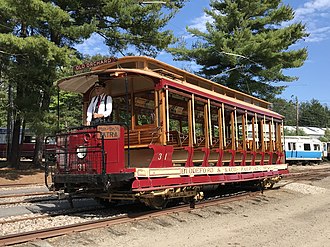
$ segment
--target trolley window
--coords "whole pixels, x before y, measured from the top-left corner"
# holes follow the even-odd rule
[[[152,90],[148,91],[145,91],[140,93],[136,93],[134,99],[134,104],[135,124],[137,126],[141,126],[145,125],[145,126],[149,125],[153,125],[155,122],[155,110],[154,91]]]
[[[292,142],[289,142],[288,145],[288,149],[291,150],[296,150],[296,143]]]
[[[314,150],[320,151],[320,145],[318,144],[314,144]]]
[[[311,149],[311,145],[309,143],[305,143],[304,146],[304,151],[310,151]]]

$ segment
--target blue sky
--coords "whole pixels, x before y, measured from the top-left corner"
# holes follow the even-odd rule
[[[304,40],[292,46],[294,50],[302,47],[306,47],[308,51],[308,58],[302,67],[285,71],[285,74],[292,76],[297,76],[299,79],[293,82],[280,84],[288,86],[284,92],[280,97],[287,99],[297,96],[299,101],[309,101],[313,98],[319,100],[321,104],[326,104],[330,106],[330,88],[328,85],[330,81],[330,0],[283,0],[283,3],[291,6],[295,11],[295,21],[302,21],[306,26],[310,36]],[[209,0],[191,0],[177,14],[169,23],[167,28],[173,30],[175,35],[184,37],[188,40],[191,38],[186,31],[187,26],[204,29],[204,24],[209,18],[204,14],[203,9],[209,7]],[[90,39],[75,48],[83,53],[93,55],[98,53],[105,55],[109,54],[106,47],[103,43],[103,39],[97,35],[93,35]],[[181,62],[173,61],[171,56],[163,52],[156,58],[162,61],[177,67],[182,68],[188,66]]]

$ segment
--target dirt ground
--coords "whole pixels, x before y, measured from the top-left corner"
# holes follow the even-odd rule
[[[44,170],[42,169],[35,169],[31,168],[32,166],[31,162],[25,162],[21,164],[22,169],[18,170],[12,169],[5,167],[6,163],[4,162],[0,162],[0,185],[13,184],[25,184],[29,183],[40,184],[44,184]]]
[[[270,190],[257,197],[227,204],[192,210],[188,213],[180,213],[143,221],[68,235],[26,244],[22,246],[77,246],[121,246],[125,247],[130,246],[158,247],[173,246],[187,247],[196,246],[221,246],[252,247],[276,246],[323,247],[330,246],[330,229],[329,225],[330,213],[330,177],[317,179],[290,183],[280,189]],[[291,171],[296,171],[326,167],[330,167],[330,164],[323,164],[320,166],[290,167]],[[281,184],[285,184],[289,181],[282,180]]]

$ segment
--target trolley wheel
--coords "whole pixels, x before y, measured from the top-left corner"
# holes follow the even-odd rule
[[[195,198],[192,198],[190,201],[190,208],[193,209],[195,208],[196,201]]]
[[[67,197],[70,207],[70,208],[74,208],[73,201],[73,199],[71,195],[69,195],[68,198]]]
[[[156,209],[162,209],[166,208],[167,205],[169,201],[167,201],[169,200],[163,197],[155,197],[153,198],[149,198],[147,201],[148,206],[149,206]]]
[[[109,201],[108,199],[102,198],[94,198],[99,204],[107,208],[110,207],[115,206],[119,203],[116,201]]]

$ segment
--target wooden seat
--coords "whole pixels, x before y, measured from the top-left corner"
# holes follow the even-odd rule
[[[212,139],[212,143],[211,148],[215,148],[219,147],[219,137],[213,137]]]
[[[172,145],[176,147],[176,146],[180,146],[180,142],[179,133],[180,132],[176,131],[170,130],[172,131],[166,132],[167,144],[168,145]]]
[[[201,147],[205,146],[205,136],[197,136],[196,139],[196,145],[195,146],[197,147]]]
[[[130,146],[140,145],[144,145],[144,146],[155,143],[159,142],[160,134],[159,129],[160,131],[160,127],[154,128],[156,127],[152,127],[152,128],[130,130],[129,135]],[[128,145],[128,136],[126,131],[125,134],[125,145]]]
[[[179,132],[180,147],[181,146],[188,146],[189,144],[189,138],[187,137],[190,137],[186,134],[184,134]]]
[[[176,130],[172,130],[166,133],[167,137],[167,144],[170,145],[174,145],[172,146],[177,147],[188,146],[189,144],[189,136],[180,132]]]

